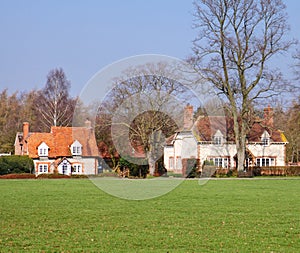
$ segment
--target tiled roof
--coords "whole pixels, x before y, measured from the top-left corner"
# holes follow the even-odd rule
[[[99,155],[98,149],[96,144],[96,140],[92,129],[84,127],[52,127],[50,133],[42,133],[34,132],[36,133],[31,133],[27,139],[29,156],[33,158],[38,158],[38,152],[37,148],[43,141],[47,144],[49,148],[49,152],[48,156],[53,158],[60,157],[70,157],[71,155],[70,147],[73,143],[76,140],[80,142],[82,146],[82,156],[91,156],[95,157]]]
[[[232,118],[217,116],[213,116],[209,117],[205,116],[200,116],[195,123],[195,127],[194,128],[198,137],[199,141],[212,141],[215,133],[219,130],[223,135],[227,141],[234,141],[234,135],[233,120]],[[261,137],[266,130],[269,133],[270,137],[273,142],[287,142],[287,141],[282,131],[265,126],[262,121],[256,121],[252,126],[247,137],[249,142],[261,142]]]

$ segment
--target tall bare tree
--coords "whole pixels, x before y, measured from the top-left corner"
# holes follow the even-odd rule
[[[198,0],[194,2],[195,11],[194,15],[195,19],[194,27],[199,33],[193,44],[193,56],[190,61],[202,77],[211,83],[221,95],[221,97],[226,99],[230,105],[230,112],[234,122],[234,129],[237,152],[238,163],[237,168],[240,172],[244,169],[244,165],[246,144],[246,138],[249,128],[250,107],[256,100],[269,97],[275,94],[279,94],[280,90],[284,85],[281,73],[278,69],[271,69],[269,64],[273,58],[279,54],[288,50],[294,42],[284,39],[288,29],[287,20],[286,7],[281,0]]]
[[[102,106],[102,112],[99,111],[99,115],[109,115],[107,124],[111,125],[112,133],[111,137],[106,136],[107,140],[115,145],[113,152],[118,151],[119,154],[126,155],[125,160],[128,156],[135,157],[145,155],[149,166],[150,174],[154,174],[155,166],[156,161],[161,157],[162,153],[165,136],[169,136],[174,133],[176,129],[180,128],[180,124],[183,123],[183,110],[185,103],[183,93],[187,94],[186,88],[181,84],[175,80],[168,78],[172,70],[167,64],[161,63],[159,64],[149,64],[133,70],[129,68],[122,78],[116,80],[116,84],[106,98],[106,106]]]
[[[48,129],[52,126],[67,126],[71,124],[75,103],[74,99],[71,99],[69,95],[70,86],[71,86],[62,68],[58,68],[50,71],[47,77],[47,81],[45,87],[40,91],[40,95],[37,101],[37,107],[39,111],[41,116],[42,122]]]

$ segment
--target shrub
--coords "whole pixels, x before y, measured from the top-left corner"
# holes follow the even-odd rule
[[[58,174],[39,174],[37,177],[37,178],[42,179],[59,179],[66,178],[70,178],[72,177],[68,175]]]
[[[34,174],[26,173],[19,173],[17,174],[10,174],[2,175],[1,174],[0,179],[34,179],[36,178]]]
[[[127,171],[125,170],[129,169],[129,176],[134,177],[140,177],[145,178],[147,175],[149,166],[148,165],[144,165],[142,164],[147,164],[145,160],[143,159],[136,158],[136,163],[132,163],[127,160],[126,159],[126,158],[121,157],[119,161],[119,164],[121,171]]]
[[[23,173],[31,173],[33,172],[34,164],[32,159],[27,156],[21,156],[14,155],[10,156],[4,156],[0,157],[0,175],[10,174]]]

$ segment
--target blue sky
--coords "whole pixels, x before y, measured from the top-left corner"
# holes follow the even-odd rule
[[[0,0],[0,90],[7,88],[11,92],[18,91],[28,91],[34,88],[40,89],[44,86],[48,72],[53,68],[61,67],[65,70],[66,74],[72,85],[71,93],[73,96],[78,95],[88,80],[100,69],[122,58],[140,54],[162,54],[183,59],[191,53],[191,42],[195,36],[195,31],[191,28],[193,20],[192,14],[193,10],[192,0],[71,0]],[[286,4],[291,28],[291,36],[300,40],[299,17],[300,1],[294,0],[283,0]],[[290,58],[286,56],[277,63],[284,69],[291,63]]]

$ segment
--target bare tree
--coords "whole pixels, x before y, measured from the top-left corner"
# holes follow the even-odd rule
[[[70,83],[67,79],[65,74],[62,68],[58,68],[50,71],[47,77],[47,81],[44,89],[40,91],[40,94],[38,98],[37,105],[41,116],[42,122],[48,129],[52,126],[67,126],[71,123],[75,104],[75,100],[69,97]]]
[[[116,84],[106,98],[106,106],[102,107],[102,115],[112,115],[107,123],[111,124],[112,134],[108,141],[112,141],[118,153],[126,159],[128,156],[135,157],[141,157],[145,154],[149,168],[150,174],[154,175],[155,165],[156,161],[161,157],[165,138],[165,136],[169,136],[182,126],[183,120],[183,109],[185,104],[188,99],[186,88],[176,80],[168,78],[172,69],[167,64],[161,63],[156,65],[151,64],[135,69],[129,69],[123,78],[116,80]],[[135,77],[127,79],[127,76]]]
[[[194,2],[195,10],[195,21],[194,25],[198,32],[198,37],[194,40],[193,53],[193,57],[189,60],[195,67],[199,74],[213,85],[219,93],[221,97],[226,99],[230,105],[230,112],[234,122],[234,129],[237,152],[238,163],[237,167],[238,171],[242,171],[244,166],[246,143],[246,137],[250,127],[249,124],[250,111],[251,106],[256,100],[269,97],[275,94],[279,94],[280,90],[284,85],[281,73],[278,69],[271,69],[268,65],[271,59],[280,53],[287,51],[294,42],[285,40],[285,36],[288,30],[287,21],[287,15],[285,11],[286,7],[281,0],[200,0]]]

